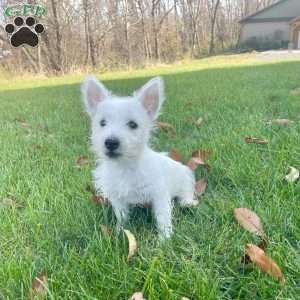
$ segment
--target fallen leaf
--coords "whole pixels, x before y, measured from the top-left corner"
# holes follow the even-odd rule
[[[193,158],[193,157],[187,162],[187,166],[193,171],[195,171],[199,165],[206,166],[206,163],[200,159],[198,158]]]
[[[16,197],[14,195],[10,195],[9,197],[2,199],[1,204],[1,206],[8,208],[16,209],[18,208],[22,208],[23,206],[17,202]]]
[[[43,147],[41,145],[37,144],[33,144],[32,147],[36,150],[41,150]]]
[[[264,139],[253,137],[246,137],[245,139],[246,143],[251,144],[251,143],[254,144],[258,144],[263,145],[268,144],[268,141]]]
[[[296,96],[300,96],[300,88],[296,88],[296,89],[290,91],[290,95]]]
[[[258,245],[258,247],[264,251],[267,249],[268,244],[268,240],[267,240],[266,236],[264,236]],[[245,253],[245,254],[242,259],[241,262],[241,263],[246,265],[247,264],[251,263],[251,260],[249,256]]]
[[[31,300],[36,299],[36,297],[40,299],[45,297],[47,293],[48,285],[48,279],[46,274],[45,273],[41,273],[33,280],[31,289],[30,298]]]
[[[22,122],[26,122],[25,118],[21,117],[17,117],[13,120],[16,122],[20,122],[18,123]]]
[[[212,154],[212,151],[211,150],[199,149],[192,152],[192,157],[200,158],[202,160],[206,163],[209,158]]]
[[[290,182],[288,183],[293,183],[299,179],[300,175],[300,174],[299,170],[295,168],[290,166],[289,169],[290,170],[289,174],[285,176],[286,181]]]
[[[89,160],[87,156],[85,156],[81,155],[81,157],[80,155],[76,161],[76,168],[80,168],[89,163]]]
[[[267,256],[263,250],[257,246],[252,244],[247,244],[246,247],[246,253],[250,258],[253,263],[254,263],[258,266],[260,270],[271,275],[277,279],[283,280],[281,269],[278,266],[274,261],[274,260]]]
[[[144,297],[142,292],[135,292],[129,300],[146,300]]]
[[[173,149],[170,151],[170,157],[174,160],[180,162],[182,161],[182,157],[181,155],[177,150]]]
[[[111,237],[111,231],[106,225],[100,224],[100,228],[102,233],[105,237]]]
[[[31,127],[30,124],[29,124],[25,122],[20,122],[18,123],[22,126],[20,127],[26,128],[30,128]]]
[[[193,171],[195,171],[199,165],[205,165],[203,166],[207,165],[201,160],[197,158],[193,158],[193,157],[187,162],[187,166]]]
[[[15,122],[19,123],[21,127],[26,128],[27,128],[31,127],[29,123],[26,122],[24,118],[20,117],[16,117],[18,118],[15,118]]]
[[[128,230],[124,229],[124,233],[125,233],[128,239],[129,247],[128,255],[127,260],[130,261],[130,260],[135,253],[137,249],[137,242],[135,236]]]
[[[37,127],[38,129],[46,132],[47,133],[49,133],[49,128],[47,124],[43,124],[41,123],[37,125]]]
[[[234,211],[234,215],[239,224],[245,229],[252,233],[254,233],[259,236],[264,236],[264,233],[262,224],[260,218],[252,211],[246,208],[236,208]]]
[[[201,116],[196,122],[196,125],[199,129],[203,124],[204,120]]]
[[[204,179],[200,179],[202,180],[197,181],[195,185],[195,193],[196,197],[200,197],[203,193],[204,195],[204,193],[206,189],[208,181]]]
[[[204,166],[207,170],[209,170],[209,166],[206,161],[212,153],[210,150],[204,150],[201,149],[193,151],[191,159],[187,162],[187,166],[192,170],[195,171],[199,165],[200,165]]]
[[[275,119],[270,121],[267,123],[272,124],[283,125],[287,125],[293,122],[294,121],[292,121],[288,119]]]
[[[109,205],[110,203],[107,198],[106,198],[101,195],[100,195],[93,193],[91,197],[92,202],[96,203],[97,204],[105,205]]]
[[[169,131],[175,132],[175,131],[174,127],[170,124],[165,122],[157,122],[157,126],[161,129],[168,132]]]
[[[184,106],[185,107],[189,107],[193,106],[193,102],[191,101],[189,101],[185,103]]]

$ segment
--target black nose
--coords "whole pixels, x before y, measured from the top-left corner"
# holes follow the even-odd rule
[[[117,149],[118,149],[118,148],[120,144],[119,140],[115,138],[108,138],[110,139],[106,139],[105,142],[105,146],[109,151],[113,151]]]

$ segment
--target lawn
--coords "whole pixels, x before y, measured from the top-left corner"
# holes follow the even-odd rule
[[[48,278],[47,299],[127,299],[136,291],[143,291],[145,299],[180,299],[184,296],[193,299],[300,299],[300,183],[288,183],[283,180],[290,165],[300,169],[300,97],[289,92],[300,86],[300,61],[256,62],[253,56],[242,55],[215,58],[137,71],[98,75],[110,89],[119,94],[129,94],[153,75],[161,74],[165,81],[167,99],[160,120],[172,124],[175,134],[161,130],[155,132],[153,142],[155,149],[166,152],[175,147],[187,160],[194,149],[212,149],[213,155],[209,158],[210,170],[197,169],[197,178],[207,177],[208,187],[196,209],[174,208],[175,233],[172,239],[164,243],[159,242],[151,213],[145,209],[135,209],[126,227],[135,235],[139,245],[138,253],[127,263],[128,243],[125,236],[116,234],[114,217],[110,208],[91,202],[91,172],[95,163],[89,144],[89,121],[82,108],[79,87],[82,75],[65,76],[58,78],[27,77],[12,80],[4,76],[0,80],[0,282],[0,299],[28,299],[33,279],[44,271]],[[286,279],[284,287],[271,276],[261,272],[256,266],[240,264],[246,243],[258,243],[259,239],[239,226],[232,215],[235,207],[246,207],[256,212],[262,220],[269,242],[267,252],[281,268]],[[269,140],[267,145],[246,144],[245,139],[248,135]],[[270,125],[266,121],[280,118],[294,120],[288,126]],[[80,155],[89,156],[89,164],[76,168],[76,161]],[[113,233],[110,238],[101,232],[100,224],[108,226]],[[194,123],[200,116],[205,120],[199,129]]]

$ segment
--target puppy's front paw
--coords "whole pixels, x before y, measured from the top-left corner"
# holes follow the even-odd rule
[[[171,228],[167,229],[166,229],[159,232],[159,237],[160,241],[164,241],[170,239],[173,233]]]
[[[181,202],[180,201],[180,205],[183,207],[197,207],[199,203],[199,201],[195,199],[191,201]]]

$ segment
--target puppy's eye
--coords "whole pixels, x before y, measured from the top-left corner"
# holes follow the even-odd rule
[[[138,124],[137,123],[133,121],[130,121],[126,124],[132,129],[137,129],[138,128]]]
[[[107,126],[106,125],[106,120],[102,119],[100,122],[100,126],[103,127]]]

